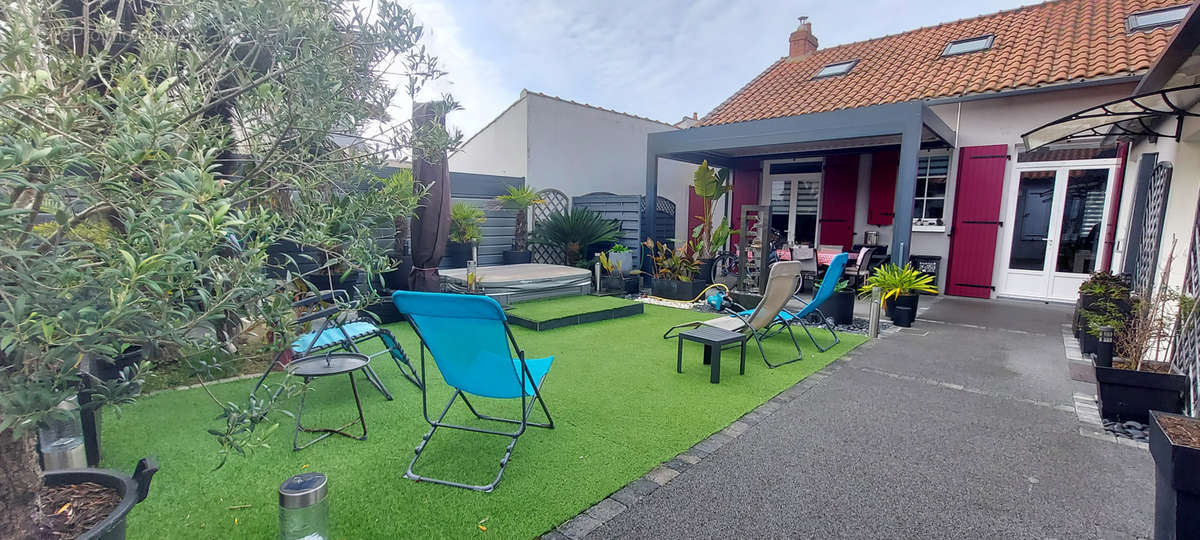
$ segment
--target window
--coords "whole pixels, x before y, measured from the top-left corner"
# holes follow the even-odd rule
[[[917,179],[914,200],[913,227],[932,228],[941,228],[945,226],[943,221],[947,179],[949,164],[949,156],[945,155],[921,157],[918,162]]]
[[[820,78],[831,77],[846,74],[855,66],[858,60],[851,60],[851,61],[829,64],[821,68],[813,77],[815,79]]]
[[[943,57],[970,53],[990,49],[994,41],[994,35],[990,34],[988,35],[964,39],[951,42],[947,45],[942,54]]]
[[[1151,30],[1155,28],[1174,25],[1182,21],[1191,5],[1183,5],[1179,6],[1159,9],[1131,14],[1126,19],[1126,30],[1131,33],[1134,32]]]

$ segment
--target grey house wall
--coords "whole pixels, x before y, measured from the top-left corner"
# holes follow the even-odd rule
[[[507,186],[524,186],[524,178],[467,173],[450,172],[452,203],[463,202],[484,209],[487,219],[482,228],[482,236],[478,250],[478,265],[502,265],[502,252],[512,248],[516,211],[495,208],[494,198],[507,192]],[[449,260],[444,258],[441,264],[443,268],[448,266]]]

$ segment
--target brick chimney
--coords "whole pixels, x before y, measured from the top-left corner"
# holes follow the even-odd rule
[[[790,35],[789,57],[795,58],[807,56],[815,52],[818,48],[818,41],[811,31],[811,24],[806,17],[799,17],[800,24],[797,29]]]

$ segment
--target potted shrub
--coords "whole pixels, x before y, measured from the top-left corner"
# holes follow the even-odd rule
[[[700,280],[707,284],[711,278],[712,266],[718,251],[723,248],[730,235],[737,233],[730,228],[727,217],[722,217],[721,223],[714,226],[714,203],[731,191],[730,172],[726,168],[714,169],[708,166],[706,159],[696,170],[692,187],[694,192],[701,200],[701,209],[700,222],[690,233],[699,264],[698,273]]]
[[[233,0],[177,7],[126,3],[6,3],[0,35],[0,100],[7,112],[0,115],[0,302],[0,532],[6,538],[123,538],[125,513],[146,495],[155,466],[146,460],[132,476],[90,468],[40,474],[36,450],[38,433],[64,415],[58,404],[82,393],[86,407],[121,406],[138,399],[147,376],[167,361],[185,365],[202,385],[224,367],[215,353],[241,344],[243,322],[269,321],[277,338],[262,353],[271,358],[294,340],[291,277],[271,266],[270,245],[340,246],[327,262],[375,272],[389,264],[367,225],[335,239],[325,218],[347,219],[331,202],[332,193],[358,187],[373,177],[381,156],[415,150],[441,154],[459,138],[436,128],[344,146],[331,141],[333,133],[360,134],[386,120],[384,106],[397,91],[375,66],[389,58],[404,57],[411,66],[435,65],[423,52],[410,10],[393,4],[365,20],[334,4],[314,18],[311,5],[284,0],[271,5]],[[274,391],[237,404],[213,399],[215,422],[195,429],[214,435],[212,462],[265,446],[276,422]],[[101,520],[69,531],[39,504],[59,490],[76,490],[80,482],[100,483],[116,505],[102,505],[93,500],[72,503],[71,513],[97,515]],[[371,216],[409,215],[417,203],[411,191],[399,202],[367,191],[356,204]],[[129,347],[140,347],[141,359],[108,381],[80,370],[79,366],[117,357]],[[399,66],[415,91],[437,74],[422,67]],[[101,238],[84,233],[90,224],[104,223],[117,233]],[[33,230],[43,214],[50,226]],[[148,437],[141,445],[170,444]],[[245,348],[241,360],[258,353]],[[287,35],[286,39],[246,38]]]
[[[1080,286],[1078,299],[1072,321],[1073,332],[1076,338],[1083,339],[1086,323],[1084,319],[1084,312],[1090,309],[1098,302],[1104,300],[1112,302],[1120,312],[1128,316],[1132,310],[1132,305],[1129,283],[1121,276],[1114,275],[1110,273],[1103,272],[1094,274]]]
[[[700,265],[690,244],[673,250],[665,244],[648,238],[643,244],[646,249],[651,262],[651,288],[653,296],[674,300],[693,300],[702,293],[706,285],[702,282],[694,279]],[[640,275],[641,270],[634,272]]]
[[[834,292],[825,305],[821,306],[821,311],[833,320],[837,325],[848,325],[853,323],[856,292],[850,285],[849,280],[839,279],[835,285]]]
[[[639,290],[638,281],[637,277],[627,276],[623,273],[625,268],[620,260],[614,260],[610,258],[611,253],[599,253],[599,261],[605,273],[601,281],[602,286],[605,291],[621,293],[622,294],[636,294]]]
[[[518,187],[509,185],[506,194],[495,197],[501,208],[516,211],[512,249],[504,251],[502,255],[504,264],[522,264],[531,262],[531,253],[527,250],[528,240],[528,211],[531,207],[545,202],[534,189],[526,185]]]
[[[1149,449],[1155,465],[1154,539],[1181,539],[1200,538],[1200,419],[1157,411],[1153,411],[1151,415]]]
[[[618,239],[619,227],[615,221],[603,218],[599,213],[583,207],[577,207],[564,212],[555,212],[535,225],[530,238],[533,243],[550,246],[562,250],[568,266],[576,266],[582,256],[583,260],[591,259],[583,251],[593,244],[614,242]]]
[[[486,221],[486,216],[483,210],[463,202],[453,204],[451,210],[450,227],[446,250],[446,255],[449,259],[451,268],[462,268],[467,266],[467,262],[472,259],[473,249],[481,239],[482,233],[481,225]]]
[[[881,301],[888,316],[895,321],[895,306],[905,306],[911,308],[914,317],[917,310],[921,292],[936,293],[936,288],[933,284],[933,276],[919,271],[907,264],[902,267],[893,263],[886,263],[877,267],[872,274],[865,281],[858,294],[863,297],[870,297],[873,287],[880,287],[882,294]]]
[[[630,271],[634,270],[633,263],[633,253],[629,248],[622,244],[616,242],[606,253],[606,258],[616,267],[625,271]]]

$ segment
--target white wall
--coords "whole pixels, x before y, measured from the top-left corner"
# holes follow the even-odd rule
[[[655,132],[674,130],[672,126],[653,121],[529,93],[526,99],[529,105],[527,182],[538,189],[557,188],[572,197],[593,192],[609,192],[617,194],[645,194],[647,134]],[[659,195],[676,202],[676,236],[680,235],[687,223],[687,189],[695,169],[694,165],[659,159]]]
[[[502,113],[491,123],[464,143],[460,149],[449,157],[450,170],[460,172],[516,177],[527,177],[528,138],[527,133],[528,101],[523,97]]]

